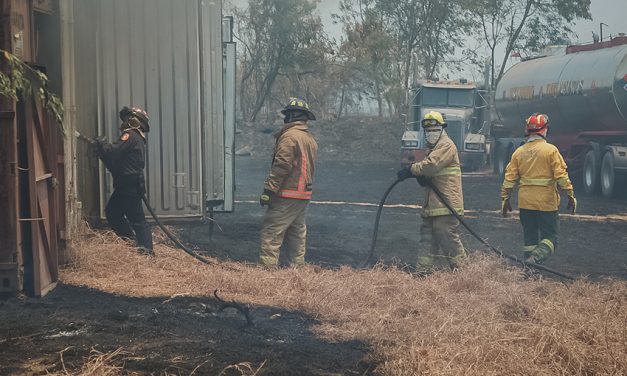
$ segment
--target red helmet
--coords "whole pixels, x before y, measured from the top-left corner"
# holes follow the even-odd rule
[[[529,134],[539,133],[547,128],[549,121],[549,117],[545,114],[541,114],[535,113],[528,118],[527,117],[526,124],[526,133]]]

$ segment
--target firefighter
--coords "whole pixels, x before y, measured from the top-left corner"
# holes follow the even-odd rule
[[[284,124],[281,130],[275,135],[276,141],[270,171],[264,183],[264,190],[260,197],[260,205],[268,207],[264,217],[261,229],[261,245],[259,260],[260,264],[273,267],[278,266],[280,249],[285,240],[284,250],[290,265],[303,265],[306,248],[306,224],[305,220],[306,210],[312,195],[312,188],[317,150],[317,144],[310,132],[308,126],[308,121],[316,119],[305,100],[292,98],[282,110]]]
[[[567,172],[567,166],[558,149],[546,141],[546,136],[548,131],[549,119],[547,115],[535,113],[526,120],[526,139],[524,144],[515,150],[506,169],[501,191],[502,205],[502,214],[505,218],[512,209],[510,202],[512,191],[517,183],[519,187],[518,196],[519,214],[524,236],[524,245],[523,254],[526,262],[543,263],[555,250],[558,242],[559,222],[558,210],[560,202],[560,198],[557,187],[567,192],[568,200],[568,208],[573,215],[576,211],[577,203],[572,185]]]
[[[458,231],[459,221],[445,206],[429,185],[438,189],[458,215],[463,216],[464,212],[460,162],[456,146],[448,136],[445,130],[447,125],[441,113],[434,111],[426,113],[421,123],[428,148],[426,158],[403,169],[398,172],[398,179],[402,180],[412,177],[416,177],[419,183],[426,187],[425,198],[422,215],[422,224],[420,228],[421,242],[417,259],[417,272],[428,272],[435,268],[449,268],[453,270],[457,268],[462,260],[468,256],[461,242]]]
[[[121,134],[117,142],[111,143],[101,138],[96,140],[96,147],[98,155],[112,175],[114,190],[105,208],[106,217],[110,226],[118,236],[128,239],[135,238],[141,253],[153,256],[153,247],[151,229],[146,221],[142,205],[142,198],[145,193],[145,180],[144,175],[146,134],[149,130],[149,117],[143,109],[135,107],[129,108],[124,106],[119,113],[122,123],[120,127]]]

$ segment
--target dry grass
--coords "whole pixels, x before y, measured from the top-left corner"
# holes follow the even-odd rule
[[[134,296],[209,296],[218,288],[224,298],[244,303],[271,305],[301,311],[319,320],[314,332],[329,341],[360,340],[372,347],[371,360],[377,363],[376,374],[388,375],[436,374],[441,375],[496,375],[561,374],[568,375],[627,375],[627,283],[623,281],[607,281],[600,283],[581,281],[566,285],[541,278],[527,279],[519,269],[506,267],[500,260],[488,257],[476,257],[457,273],[437,273],[425,278],[416,278],[400,270],[381,268],[362,270],[343,268],[333,271],[313,266],[273,271],[235,263],[222,263],[212,266],[205,265],[178,251],[163,245],[156,246],[156,259],[149,261],[107,233],[91,233],[77,244],[73,267],[62,271],[64,283],[88,286],[112,293]]]
[[[47,373],[48,375],[55,376],[69,376],[73,375],[78,376],[117,376],[123,374],[123,366],[124,356],[127,355],[120,347],[113,352],[103,353],[92,348],[90,355],[80,370],[72,371],[71,373],[67,370],[64,359],[64,352],[70,349],[72,347],[69,347],[60,352],[60,360],[63,368],[63,372],[53,373]]]

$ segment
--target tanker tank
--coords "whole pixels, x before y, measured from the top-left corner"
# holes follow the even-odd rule
[[[593,193],[600,182],[604,195],[613,195],[609,192],[627,170],[627,161],[623,148],[627,143],[627,37],[623,35],[604,42],[586,45],[565,47],[561,54],[530,59],[516,64],[507,71],[498,84],[494,94],[498,122],[492,127],[495,140],[495,165],[505,163],[497,158],[506,159],[515,147],[515,141],[505,141],[523,137],[524,120],[533,113],[546,113],[550,118],[549,140],[557,146],[569,164],[569,170],[583,174],[585,189]],[[602,168],[614,170],[618,175],[612,173],[611,181],[607,182],[609,171],[604,177]],[[586,158],[590,159],[586,167]]]

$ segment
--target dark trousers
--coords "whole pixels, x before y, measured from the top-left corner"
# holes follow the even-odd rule
[[[524,209],[520,208],[520,220],[523,227],[524,239],[525,246],[536,246],[543,239],[551,240],[556,250],[559,230],[559,216],[557,211],[553,211],[549,212],[543,211]]]
[[[140,189],[135,185],[125,185],[116,187],[107,204],[105,211],[106,217],[109,224],[112,229],[118,236],[129,239],[135,238],[139,246],[149,250],[153,250],[152,236],[149,224],[146,222],[142,204],[142,197]]]

